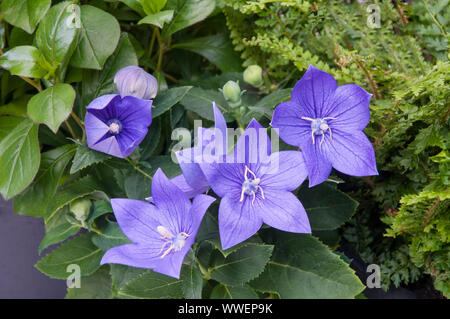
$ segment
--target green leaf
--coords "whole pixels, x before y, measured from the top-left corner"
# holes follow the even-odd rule
[[[67,271],[67,267],[72,264],[77,264],[80,268],[80,272],[81,276],[87,276],[95,272],[100,266],[100,262],[103,255],[102,250],[96,247],[91,241],[91,233],[87,233],[79,236],[66,242],[44,257],[35,265],[37,269],[51,278],[66,279],[71,274]]]
[[[267,119],[272,119],[273,111],[276,106],[281,103],[289,99],[291,95],[292,89],[284,89],[278,90],[273,92],[262,99],[255,105],[249,107],[249,112],[245,116],[244,122],[250,122],[251,118],[256,116],[256,115],[260,114],[264,115]]]
[[[115,17],[104,11],[95,7],[88,5],[83,5],[80,10],[81,14],[80,28],[79,30],[80,34],[77,46],[71,58],[70,65],[78,68],[101,69],[107,59],[116,49],[120,36],[120,27]]]
[[[302,186],[298,192],[298,196],[304,207],[308,215],[311,227],[314,230],[331,230],[339,227],[349,220],[354,213],[358,204],[358,203],[347,195],[337,189],[335,185],[331,185],[327,183],[323,183],[315,187],[309,188],[306,186]]]
[[[112,282],[108,267],[107,266],[103,266],[93,274],[89,276],[85,277],[81,279],[81,285],[78,289],[77,287],[67,289],[67,294],[64,299],[110,299],[113,297],[112,290]]]
[[[157,95],[153,101],[152,118],[155,118],[169,110],[173,106],[181,100],[192,88],[192,86],[181,86],[183,87],[178,87],[167,90],[162,93]],[[212,109],[212,104],[211,107]]]
[[[68,6],[72,6],[72,1],[65,1],[53,6],[48,12],[41,22],[36,32],[35,42],[37,46],[47,60],[55,67],[59,66],[60,64],[64,65],[70,57],[66,57],[73,48],[72,43],[76,44],[75,40],[78,33],[78,29],[67,22],[73,20],[73,13]]]
[[[142,7],[144,11],[147,15],[154,14],[160,12],[167,2],[167,0],[138,0],[142,6]]]
[[[119,290],[126,284],[130,281],[134,279],[148,270],[149,269],[138,268],[117,264],[110,264],[110,271],[112,279],[112,287],[115,295],[117,295]]]
[[[55,84],[57,85],[47,88],[31,98],[28,104],[28,115],[34,122],[46,124],[56,135],[60,125],[69,117],[72,110],[75,99],[75,92],[71,85],[67,84]]]
[[[145,16],[145,13],[143,9],[141,4],[140,4],[139,0],[119,0],[120,2],[125,3],[125,4],[136,12],[140,14],[141,16]]]
[[[141,19],[138,23],[138,25],[143,24],[150,24],[158,27],[162,29],[164,25],[164,24],[168,23],[172,20],[174,12],[173,10],[166,10],[156,13],[147,15],[145,18]]]
[[[28,117],[27,112],[27,106],[28,102],[33,95],[26,94],[21,96],[7,104],[0,107],[0,115],[10,115],[22,117]]]
[[[102,187],[90,176],[86,176],[80,179],[66,184],[60,187],[50,203],[49,204],[46,217],[45,215],[46,220],[50,220],[57,211],[74,200],[94,193],[95,192],[103,192]]]
[[[51,0],[3,0],[1,4],[1,10],[4,15],[5,20],[9,23],[22,29],[29,33],[33,33],[35,29],[41,18],[45,16],[51,4]]]
[[[17,196],[14,200],[14,211],[18,214],[39,217],[46,216],[49,203],[53,201],[56,191],[58,185],[65,169],[75,152],[75,145],[69,144],[49,151],[42,154],[41,159],[41,164],[35,180],[25,192]]]
[[[141,160],[145,161],[149,159],[153,154],[157,148],[159,144],[163,142],[161,139],[161,122],[160,118],[155,118],[157,119],[153,119],[151,126],[148,133],[144,139],[139,146],[141,150]]]
[[[129,282],[119,290],[119,294],[135,298],[151,298],[149,299],[157,298],[161,299],[166,298],[183,298],[183,293],[182,280],[171,277],[149,270]]]
[[[124,176],[124,186],[127,198],[142,200],[150,196],[151,192],[151,181],[147,177],[140,173],[133,170],[132,172],[131,170]]]
[[[65,240],[71,236],[76,234],[80,230],[80,226],[72,224],[67,222],[63,224],[59,225],[52,229],[45,235],[40,244],[38,250],[39,254],[45,249],[51,245],[61,242]]]
[[[117,90],[114,82],[114,77],[117,72],[124,67],[131,65],[138,65],[138,60],[134,48],[130,41],[128,36],[126,33],[122,33],[119,43],[113,55],[109,57],[102,71],[89,70],[85,70],[83,75],[82,90],[82,104],[87,106],[94,98],[107,94],[117,94]]]
[[[217,107],[223,112],[226,111],[225,105],[227,104],[223,97],[223,94],[216,90],[204,90],[200,88],[194,87],[181,99],[180,103],[187,109],[196,113],[203,118],[214,121],[214,116],[213,112],[212,103],[215,102]],[[224,114],[226,120],[230,120],[228,119],[226,114]]]
[[[255,289],[261,291],[278,293],[281,298],[353,298],[362,291],[364,287],[352,269],[338,256],[332,253],[328,247],[323,244],[317,239],[307,234],[297,234],[271,230],[263,233],[271,237],[269,242],[274,242],[276,246],[272,258],[268,263],[263,273],[256,279],[248,284]]]
[[[93,150],[88,147],[86,142],[84,142],[78,146],[70,171],[70,174],[73,174],[82,169],[94,164],[99,163],[112,157],[107,154]]]
[[[131,243],[131,241],[124,235],[119,226],[116,222],[112,222],[107,220],[105,225],[101,230],[101,234],[94,234],[92,237],[92,241],[96,246],[104,251],[106,251],[111,248],[117,246],[124,244]]]
[[[241,62],[239,56],[234,49],[227,35],[223,34],[217,34],[215,35],[193,39],[185,42],[173,44],[172,48],[182,49],[190,51],[201,55],[220,68],[222,72],[238,72],[242,71]]]
[[[95,219],[103,215],[114,212],[113,211],[110,202],[109,202],[102,200],[95,200],[93,204],[92,211],[91,213],[86,221],[86,223],[88,227],[89,230],[91,226]]]
[[[4,116],[0,117],[0,143],[20,122],[24,121],[24,118],[17,117],[11,116]]]
[[[40,161],[40,153],[38,139],[38,127],[31,120],[24,120],[17,125],[0,143],[0,192],[6,200],[10,199],[24,190],[32,181],[38,172]]]
[[[272,253],[273,245],[249,244],[242,247],[225,258],[216,260],[213,267],[209,269],[212,279],[228,285],[241,285],[257,277],[264,269]]]
[[[210,15],[213,11],[215,7],[215,0],[169,0],[165,8],[168,10],[174,10],[175,12],[174,17],[170,23],[163,29],[162,36],[167,37],[176,32],[203,20]]]
[[[210,296],[211,299],[257,299],[259,298],[256,292],[252,288],[247,285],[241,286],[232,286],[221,284],[217,284],[213,289]]]
[[[16,75],[35,78],[44,78],[47,73],[46,65],[44,59],[44,58],[37,48],[30,46],[18,46],[8,51],[0,56],[0,66],[8,70],[11,74]]]
[[[195,260],[192,260],[190,265],[187,265],[183,267],[182,266],[181,277],[183,280],[182,284],[183,288],[183,294],[186,299],[201,299],[202,290],[203,286],[203,278],[199,266]]]

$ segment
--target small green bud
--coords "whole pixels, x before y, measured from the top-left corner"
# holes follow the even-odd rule
[[[81,198],[83,199],[78,199],[70,203],[70,211],[75,215],[76,219],[82,222],[82,223],[88,218],[90,211],[91,206],[91,202],[89,199],[85,199]]]
[[[231,107],[236,107],[240,105],[241,103],[241,96],[243,92],[241,92],[240,87],[238,82],[235,82],[230,80],[223,86],[222,91],[224,97],[229,103]]]
[[[261,87],[264,83],[262,75],[262,68],[258,65],[249,65],[243,73],[243,77],[245,82],[255,87]]]
[[[246,113],[247,109],[245,106],[241,106],[239,109],[241,115],[244,115]]]

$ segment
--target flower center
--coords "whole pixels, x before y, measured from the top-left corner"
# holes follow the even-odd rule
[[[263,190],[259,184],[260,184],[260,178],[257,178],[255,174],[246,166],[245,167],[244,177],[246,179],[243,181],[242,186],[240,201],[241,203],[244,199],[244,195],[251,196],[249,195],[253,196],[252,202],[252,206],[255,200],[257,191],[260,190],[262,198],[265,199]],[[250,173],[251,174],[253,178],[248,178],[248,173]]]
[[[328,120],[333,120],[338,119],[333,117],[315,118],[315,119],[307,117],[301,117],[301,119],[306,120],[311,122],[311,131],[312,143],[315,144],[315,136],[322,136],[319,146],[321,146],[325,138],[325,134],[328,130],[330,137],[331,141],[332,139],[332,132],[331,128],[328,123]]]
[[[113,119],[113,120],[108,121],[107,125],[109,126],[109,133],[115,135],[119,134],[121,130],[122,126],[119,120],[117,120]]]
[[[190,235],[184,232],[181,232],[176,235],[174,235],[165,227],[160,225],[157,228],[158,233],[162,236],[161,238],[164,242],[159,253],[161,253],[165,248],[166,250],[161,256],[162,259],[172,251],[176,252],[181,250],[185,245],[186,238],[190,236]]]

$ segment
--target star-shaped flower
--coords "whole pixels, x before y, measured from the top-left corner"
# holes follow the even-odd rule
[[[207,209],[215,199],[206,195],[197,195],[191,202],[186,195],[169,180],[159,168],[152,179],[152,194],[154,205],[143,201],[128,199],[112,199],[111,204],[118,223],[122,231],[133,243],[121,245],[108,250],[102,258],[101,264],[110,263],[117,263],[142,268],[149,268],[155,271],[172,277],[179,278],[181,267],[185,256],[194,242],[201,221]]]
[[[370,142],[362,130],[366,127],[369,121],[369,103],[371,95],[355,84],[350,84],[339,86],[333,76],[310,65],[303,77],[296,84],[292,92],[291,101],[284,102],[278,105],[274,112],[271,125],[279,130],[279,134],[282,140],[291,145],[299,146],[304,156],[309,178],[309,186],[311,187],[321,183],[327,179],[333,167],[337,170],[348,175],[359,176],[378,175],[377,171],[374,150]]]
[[[270,226],[289,232],[310,233],[311,231],[307,215],[300,201],[291,192],[297,188],[306,178],[307,174],[301,153],[297,151],[286,151],[271,153],[271,142],[265,130],[254,118],[239,139],[237,143],[233,154],[228,157],[225,162],[213,163],[204,163],[200,165],[211,187],[218,196],[222,197],[219,209],[219,228],[222,248],[227,249],[247,239],[257,232],[264,222]]]
[[[112,155],[117,157],[124,158],[130,155],[133,151],[142,141],[148,132],[148,128],[152,121],[151,111],[152,101],[140,99],[132,96],[126,96],[122,98],[117,94],[111,94],[98,97],[88,105],[85,120],[85,125],[87,141],[89,148]]]

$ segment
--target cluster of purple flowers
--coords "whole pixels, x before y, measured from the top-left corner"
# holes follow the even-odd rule
[[[311,233],[311,228],[304,208],[293,192],[308,176],[310,188],[327,180],[332,168],[349,175],[364,176],[377,174],[374,151],[369,141],[362,131],[369,122],[369,102],[371,95],[357,85],[349,84],[338,87],[334,78],[327,73],[310,66],[303,77],[294,87],[291,100],[280,104],[275,109],[271,125],[278,130],[281,138],[287,143],[299,147],[301,151],[288,151],[272,152],[270,139],[263,127],[254,118],[250,123],[237,142],[232,155],[227,152],[228,132],[226,122],[220,110],[214,104],[215,129],[200,128],[202,139],[196,146],[176,153],[183,174],[169,180],[160,169],[154,175],[152,183],[152,195],[147,202],[128,199],[112,199],[111,203],[119,226],[133,243],[115,247],[107,251],[100,263],[116,263],[151,269],[178,279],[183,260],[192,245],[204,214],[215,198],[203,194],[210,187],[221,200],[219,208],[219,229],[222,248],[227,249],[251,237],[265,224],[284,231],[300,233]],[[87,107],[86,124],[89,147],[120,157],[127,157],[144,138],[151,123],[151,100],[155,96],[148,92],[152,80],[136,68],[120,72],[116,76],[116,82],[120,95],[107,95],[96,99]],[[214,155],[214,161],[202,160],[206,150]],[[252,135],[253,130],[260,133]]]

